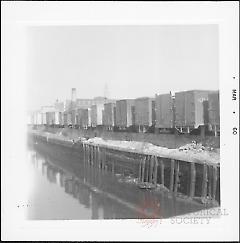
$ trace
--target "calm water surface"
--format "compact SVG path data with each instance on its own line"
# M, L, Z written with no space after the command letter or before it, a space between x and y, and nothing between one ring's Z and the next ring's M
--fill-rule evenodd
M133 183L125 180L127 179L119 174L113 174L107 171L102 171L90 166L82 161L76 156L68 152L64 153L64 148L60 150L53 148L49 148L47 144L35 144L34 146L30 146L28 151L29 159L28 163L31 173L32 182L31 183L31 191L29 199L28 219L97 219L152 218L165 218L197 211L203 209L203 205L179 199L169 195L164 192L156 192L149 190L140 189Z

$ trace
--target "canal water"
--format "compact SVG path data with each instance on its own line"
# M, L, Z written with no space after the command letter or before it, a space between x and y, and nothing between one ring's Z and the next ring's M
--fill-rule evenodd
M65 220L72 219L126 219L149 218L167 218L198 211L205 208L203 204L175 197L167 192L141 189L135 184L136 178L132 178L119 174L114 174L108 171L102 171L85 163L77 153L71 151L66 148L56 146L52 147L45 143L28 144L28 164L31 176L31 188L28 202L27 218L37 220L61 219Z

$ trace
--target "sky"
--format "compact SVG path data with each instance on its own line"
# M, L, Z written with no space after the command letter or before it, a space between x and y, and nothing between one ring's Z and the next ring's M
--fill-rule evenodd
M29 27L27 33L27 110L39 109L43 105L52 105L56 99L64 101L71 98L71 88L77 88L77 98L92 98L98 96L104 96L106 85L108 97L113 99L134 98L146 96L153 97L157 94L195 89L214 90L219 89L219 64L218 25L170 25L148 26L49 26Z

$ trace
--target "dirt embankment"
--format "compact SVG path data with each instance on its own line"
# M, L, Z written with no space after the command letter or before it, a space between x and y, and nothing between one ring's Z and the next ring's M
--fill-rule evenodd
M220 162L220 153L219 149L214 148L210 146L205 146L201 143L197 143L196 141L186 144L177 148L168 148L165 146L161 146L153 144L146 140L138 141L132 141L108 139L100 137L91 138L85 134L81 134L81 130L69 129L52 129L50 133L48 128L47 131L38 130L32 133L41 135L46 136L47 140L52 139L56 141L63 141L67 140L71 144L79 143L77 142L80 141L87 145L96 145L119 150L124 151L139 153L154 156L158 156L171 159L181 160L189 162L204 163L210 163L217 166Z
M108 140L131 141L143 142L147 142L155 145L172 149L181 147L187 144L191 144L193 140L197 144L201 143L203 146L215 149L220 149L220 137L206 136L204 140L200 136L194 135L184 135L162 134L155 134L133 133L121 132L99 131L85 130L66 128L46 128L45 131L53 133L57 133L70 138L75 139L79 137L85 137L89 138L100 137L103 139Z

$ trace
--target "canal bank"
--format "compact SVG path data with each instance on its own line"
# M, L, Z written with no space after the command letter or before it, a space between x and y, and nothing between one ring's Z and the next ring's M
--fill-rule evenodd
M204 138L198 135L180 134L182 135L172 134L164 134L142 133L137 133L120 131L116 132L103 130L99 129L85 129L63 128L57 128L40 126L38 129L42 131L51 133L56 134L60 134L66 137L73 139L80 137L85 137L90 138L99 137L105 140L127 141L146 142L159 146L164 147L171 149L178 148L187 144L192 143L190 142L195 141L198 143L202 143L204 146L213 148L214 149L220 149L220 137L208 136Z
M204 204L209 204L216 205L220 204L220 165L215 161L206 161L207 156L205 160L197 155L188 157L184 151L173 151L176 153L171 153L166 149L158 151L141 148L142 149L130 149L128 142L126 147L114 144L110 145L99 138L89 139L85 139L81 138L77 140L73 140L63 135L36 131L32 131L31 136L35 139L35 143L41 142L50 145L64 147L70 149L71 153L76 153L81 157L84 162L101 171L108 171L114 174L121 174L125 176L130 176L129 182L137 184L141 188L166 191L171 195L188 200L192 200Z
M128 176L121 173L121 166L117 167L115 172L108 170L100 170L89 163L84 162L82 154L78 152L73 148L60 146L52 143L47 143L39 140L36 144L30 141L30 160L34 171L33 193L29 200L29 219L93 219L150 218L157 218L162 219L199 211L204 209L211 208L210 204L202 204L193 200L189 200L178 197L163 190L141 190L131 179L135 178L130 173Z

